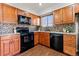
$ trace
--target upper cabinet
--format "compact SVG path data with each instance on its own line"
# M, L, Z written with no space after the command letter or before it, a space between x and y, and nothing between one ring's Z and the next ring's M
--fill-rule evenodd
M26 12L22 10L11 6L6 4L0 3L0 24L1 22L6 23L11 23L18 24L18 15L26 16L27 17L31 17L31 25L35 25L39 26L40 24L40 17L36 15L29 13Z
M11 6L4 4L3 5L3 23L17 23L17 9Z
M26 17L32 17L32 14L27 12L26 15Z
M26 16L25 11L18 9L17 8L18 14L18 15L22 15L25 16L25 14Z
M74 23L75 19L74 19L73 6L74 5L69 5L71 6L64 7L63 10L63 17L62 15L63 19L63 24L70 23Z
M79 4L75 4L75 13L79 13Z
M70 6L67 6L63 8L57 10L53 12L54 16L54 23L57 24L63 24L74 23L75 21L74 16L75 18L74 14L75 16L74 11L74 6L72 5L68 5Z
M2 21L2 4L0 4L0 24Z
M40 18L38 16L34 15L33 14L31 18L32 20L32 25L40 25Z
M35 25L39 26L40 24L40 17L32 14L30 13L26 13L26 17L31 17L31 25Z
M54 17L54 23L57 24L62 24L62 9L57 9L59 10L55 10L53 13Z

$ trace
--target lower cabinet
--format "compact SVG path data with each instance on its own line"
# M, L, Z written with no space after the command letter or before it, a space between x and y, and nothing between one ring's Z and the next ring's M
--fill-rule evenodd
M38 44L38 43L48 47L50 47L50 37L48 32L35 32L34 37L34 45Z
M13 42L14 48L14 53L12 54L16 54L20 52L20 35L15 35L13 36L13 40L14 44Z
M7 37L1 37L1 41L0 45L1 43L0 50L1 51L0 54L1 56L5 55L4 56L10 55L10 43L11 45L10 41L10 37L5 38Z
M39 32L34 32L34 45L37 45L39 42Z
M9 49L10 47L9 55L14 55L14 42L11 38L10 42L9 46L10 44ZM5 48L4 47L4 49L5 49Z
M64 49L64 53L66 53L70 55L76 55L76 35L72 35L64 34L63 39L64 39L63 42L64 40L63 45Z
M50 34L47 32L46 32L44 37L46 37L44 39L46 40L44 41L46 46L49 47L50 47Z
M3 56L7 56L14 55L20 52L20 35L14 35L16 36L12 35L8 35L4 36L1 36L0 39L0 55Z
M40 39L39 37L39 43L43 45L45 45L45 38L44 34L45 36L44 32L40 32L39 35Z

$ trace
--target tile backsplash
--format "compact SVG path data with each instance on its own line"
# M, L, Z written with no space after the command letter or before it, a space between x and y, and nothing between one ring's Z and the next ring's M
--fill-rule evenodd
M71 27L73 31L71 32L75 32L76 28L75 30L75 24L64 24L62 25L55 25L52 27L41 27L41 31L45 31L43 30L48 31L46 30L50 31L63 32L63 28L65 28L69 26Z
M5 24L7 23L1 24L0 22L0 34L4 34L13 33L14 32L14 28L17 27L29 27L29 31L34 31L38 30L36 26L32 26L22 25L10 24ZM52 27L40 27L40 30L43 31L50 31L63 32L63 28L66 28L68 26L72 27L74 33L75 31L75 24L68 24L64 25L55 25Z
M16 25L17 24L11 24L3 23L5 24L0 24L0 34L2 34L13 33L13 30Z
M36 31L36 29L37 31L36 26L32 26L22 25L13 24L7 23L9 24L5 23L1 24L0 22L0 34L3 34L14 33L14 28L19 27L29 27L29 31Z

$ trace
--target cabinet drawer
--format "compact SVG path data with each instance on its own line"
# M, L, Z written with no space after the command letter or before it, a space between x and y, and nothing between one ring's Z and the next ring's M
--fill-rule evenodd
M20 35L12 35L12 39L17 40L15 39L19 40L20 39Z
M1 36L1 40L10 40L11 38L11 36L7 35L9 36Z
M79 11L79 3L77 4L75 4L75 13L78 13Z

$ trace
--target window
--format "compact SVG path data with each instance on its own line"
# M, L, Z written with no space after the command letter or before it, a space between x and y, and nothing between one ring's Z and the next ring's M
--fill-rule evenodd
M48 15L50 16L45 16L41 18L41 26L46 27L52 27L53 25L53 15Z
M53 15L49 15L51 16L47 16L48 18L48 22L47 20L48 23L49 28L50 27L53 26Z
M46 27L47 27L47 17L42 17L41 20L41 26Z

